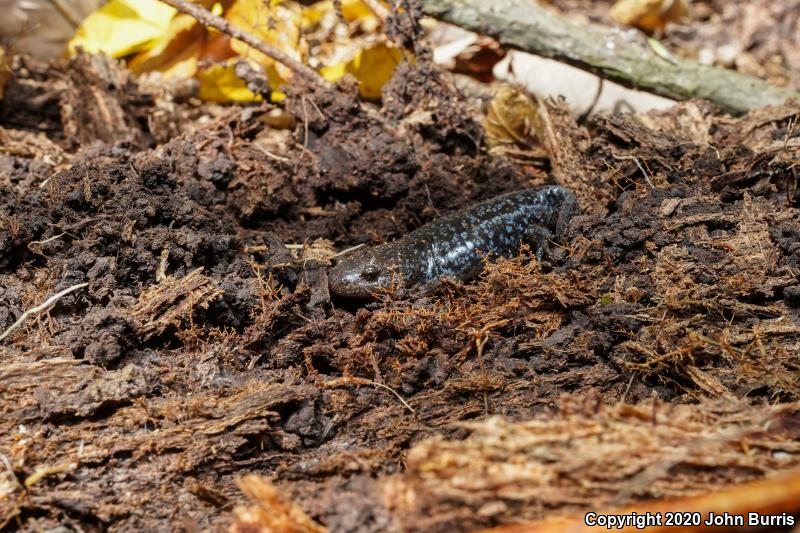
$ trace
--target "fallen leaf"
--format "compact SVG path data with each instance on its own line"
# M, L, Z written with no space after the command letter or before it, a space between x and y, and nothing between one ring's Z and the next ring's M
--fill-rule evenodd
M89 15L78 29L69 44L70 55L74 55L79 48L91 53L102 52L117 58L126 56L146 49L167 31L176 12L173 8L157 0L112 0L98 10Z
M234 59L243 59L262 68L272 89L271 100L276 103L286 97L280 89L292 81L292 70L243 42L205 27L188 15L180 14L156 0L113 0L88 17L71 42L71 51L81 47L91 52L104 52L115 57L130 56L128 66L136 74L154 71L173 77L196 77L200 83L199 97L214 102L250 102L261 100L235 74ZM331 1L317 2L307 7L290 0L195 0L201 5L267 44L302 63L309 61L307 37L319 43L315 50L317 65L328 65L322 68L323 77L336 81L349 72L359 81L362 97L379 98L383 87L403 58L403 51L370 35L380 26L380 21L362 0L342 0L339 14ZM312 27L324 19L328 20L324 29Z
M618 0L612 7L609 13L612 19L621 24L633 26L647 32L663 31L668 22L678 22L689 13L689 0Z
M379 98L383 86L392 76L403 58L402 52L399 48L382 43L378 43L361 51L360 55L348 64L347 71L359 79L361 95L366 98Z
M355 23L355 27L351 28L351 33L356 30L366 33L374 33L382 22L378 18L366 4L360 0L341 0L341 17L348 23ZM307 28L319 23L328 15L339 16L335 11L333 2L327 0L314 3L303 10L302 18L303 22L303 27Z
M334 82L342 78L347 72L347 63L336 63L336 64L325 66L320 69L320 73L325 79L329 81Z
M249 90L245 82L235 75L235 61L226 63L213 65L197 72L196 76L200 84L198 92L198 97L204 100L218 103L241 102L256 102L261 101L261 96L256 94Z
M179 14L173 18L167 30L153 42L150 48L134 57L128 64L128 68L136 74L152 71L156 71L179 77L192 77L197 70L197 61L205 40L206 29L191 16L183 14Z
M383 85L392 77L397 66L403 60L403 52L398 48L382 42L367 45L365 48L357 49L349 61L323 67L320 71L323 76L330 81L336 81L347 73L353 75L359 82L360 94L365 98L375 99L380 98Z
M504 85L497 89L486 110L486 118L484 122L484 128L486 132L486 139L490 148L496 148L501 146L516 145L521 148L529 148L538 144L536 126L539 121L539 112L535 103L525 92L509 85Z
M302 21L301 7L292 2L265 2L261 0L238 0L226 14L226 19L232 24L252 34L264 42L273 46L296 60L303 62L305 54L305 45L300 38L300 28ZM230 46L240 57L248 59L267 67L274 67L276 76L270 76L270 84L276 89L292 77L291 70L241 41L233 39Z

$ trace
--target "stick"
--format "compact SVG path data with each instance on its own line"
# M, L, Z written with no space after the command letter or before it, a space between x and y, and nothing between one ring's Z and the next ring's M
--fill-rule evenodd
M314 70L306 65L296 60L277 48L259 39L253 35L239 28L232 25L226 20L213 14L202 6L183 0L160 0L164 3L180 11L193 17L205 26L214 28L234 38L244 42L253 48L287 67L300 77L321 87L329 87L329 83Z
M769 104L783 104L789 99L800 99L800 93L771 85L765 81L730 70L702 65L688 59L674 57L668 60L654 50L640 34L593 24L583 24L538 6L532 0L421 0L424 14L497 39L503 45L567 63L627 86L647 91L677 100L701 98L711 101L723 110L738 114Z
M362 248L366 244L362 243L357 245L356 245L341 251L330 256L330 257L327 258L330 259L336 258L349 253L358 249Z
M343 386L356 385L364 385L380 387L390 392L412 413L416 413L416 411L404 400L400 394L390 387L384 384L363 378L348 376L343 376L323 383L323 388L335 388Z
M74 285L63 290L50 297L41 304L24 312L15 322L0 335L0 341L3 341L12 332L24 322L29 316L43 311L47 309L55 303L61 298L77 290L89 286L86 282Z

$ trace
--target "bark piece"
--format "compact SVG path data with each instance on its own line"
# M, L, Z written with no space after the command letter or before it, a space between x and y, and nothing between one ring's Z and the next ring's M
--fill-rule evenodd
M156 285L144 291L140 296L139 301L130 311L136 328L140 335L146 340L164 333L168 328L180 325L185 319L189 319L195 308L207 308L210 302L222 294L209 278L202 274L202 267L179 279L168 277Z

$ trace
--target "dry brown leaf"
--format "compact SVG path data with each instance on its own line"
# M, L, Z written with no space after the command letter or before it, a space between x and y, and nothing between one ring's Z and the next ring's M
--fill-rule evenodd
M488 106L485 119L485 128L490 147L512 144L519 144L527 146L536 143L537 135L535 128L538 122L538 112L536 103L524 92L512 86L504 85L496 90L491 101Z
M546 152L541 145L541 123L537 103L528 95L518 88L508 85L503 85L497 89L487 108L484 121L484 126L488 143L493 153L508 155L519 154L524 152L530 157L546 157Z

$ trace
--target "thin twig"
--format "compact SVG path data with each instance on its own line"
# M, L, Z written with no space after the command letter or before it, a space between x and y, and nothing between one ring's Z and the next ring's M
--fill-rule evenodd
M77 290L88 286L88 283L84 282L67 288L57 293L46 300L41 304L24 312L15 322L0 335L0 341L2 341L26 320L29 316L46 310L61 298Z
M655 188L651 180L650 179L648 174L640 162L638 158L634 157L634 161L639 169L642 173L645 179L645 180L652 190Z
M49 466L41 467L25 479L24 484L25 488L30 488L46 477L57 474L76 469L78 464L72 462Z
M205 26L214 28L227 35L241 41L287 67L299 76L321 87L327 87L331 86L315 70L296 60L272 45L237 27L232 25L226 20L214 14L197 4L191 3L185 0L160 0L165 4L169 5L181 12L192 16Z
M384 384L363 378L355 377L345 376L328 381L323 384L323 388L334 388L351 385L369 385L382 388L390 392L412 413L416 413L416 411L404 400L400 394L390 387Z
M285 157L279 156L270 152L260 145L256 143L251 144L260 151L266 156L271 159L283 162L291 162L291 159Z
M328 259L331 259L339 257L361 248L365 246L365 245L366 244L363 243L359 244L341 251L330 256Z
M655 189L655 187L649 176L647 172L637 157L630 155L622 155L612 154L612 158L613 157L618 160L632 160L636 165L643 175L646 182L651 189Z
M62 237L68 233L65 232L60 234L56 235L44 240L34 241L29 242L27 246L28 246L29 250L31 246L36 245L42 245L56 240Z

